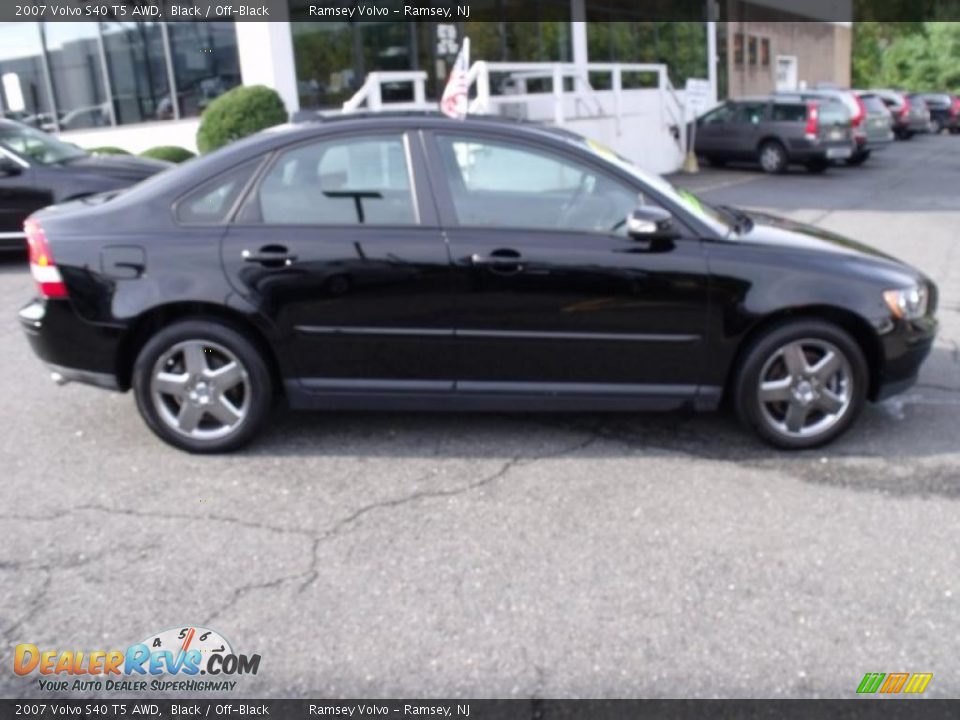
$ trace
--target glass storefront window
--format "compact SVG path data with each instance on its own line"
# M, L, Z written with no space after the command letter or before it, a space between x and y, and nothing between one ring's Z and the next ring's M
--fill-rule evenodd
M171 23L167 25L171 48L180 117L191 117L199 115L213 99L241 83L235 27L233 22L190 23ZM173 116L173 103L167 98L162 100L157 110L158 119L167 119Z
M110 22L101 24L115 116L118 124L124 124L169 119L173 115L163 107L170 108L171 99L161 29L159 23Z
M348 100L361 86L368 72L378 70L409 70L419 68L417 26L413 23L371 22L292 22L292 32L300 103L303 108L335 107ZM408 83L383 87L383 99L389 102L413 100L412 86Z
M4 117L21 121L31 126L51 130L56 128L43 66L43 53L38 23L11 23L0 25L0 108Z
M60 23L53 22L42 25L42 32L61 131L112 125L110 111L103 86L103 71L99 49L97 23L66 22Z

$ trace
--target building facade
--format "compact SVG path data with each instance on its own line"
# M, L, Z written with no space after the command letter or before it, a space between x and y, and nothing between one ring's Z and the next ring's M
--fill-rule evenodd
M661 22L647 20L637 4L611 0L535 0L538 22L513 22L509 3L500 3L500 22L310 22L308 0L289 0L289 19L279 22L45 22L0 24L0 113L59 134L84 147L115 145L136 152L158 144L172 144L194 149L199 115L214 98L238 84L264 84L277 89L289 111L336 109L359 89L368 73L375 70L423 70L427 73L426 98L438 98L463 36L470 36L473 60L526 62L605 63L665 63L674 87L682 88L687 78L710 79L714 98L774 90L782 58L794 58L797 81L849 84L850 27L828 22L785 23L783 11L769 8L769 21L736 22L739 0L729 0L729 22L712 22L719 5L703 0L688 0L701 21ZM412 99L410 85L384 88L384 101ZM644 77L623 76L624 88L643 87ZM605 90L606 77L589 78L595 90ZM717 62L708 59L710 47L717 47ZM526 87L536 93L536 80ZM550 91L549 79L540 89Z

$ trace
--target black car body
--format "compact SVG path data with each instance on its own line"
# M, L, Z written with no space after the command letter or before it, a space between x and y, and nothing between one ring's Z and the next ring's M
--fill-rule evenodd
M932 132L937 134L946 129L952 134L960 133L960 97L954 96L948 93L923 93L910 96L917 97L927 104L930 114L930 127Z
M92 156L82 150L26 125L9 120L0 120L0 248L24 248L23 222L33 212L48 205L97 193L125 188L171 166L167 162L132 156Z
M28 221L32 270L41 292L19 315L33 349L62 378L123 390L133 387L146 422L165 440L192 451L226 450L247 441L262 421L270 396L281 393L292 408L432 410L592 410L715 409L727 395L766 439L789 448L824 443L847 427L864 399L885 397L911 384L935 337L936 288L923 274L873 250L817 229L770 217L712 207L572 133L503 121L384 114L307 123L259 134L115 195L46 208ZM793 394L812 404L822 381L851 404L827 431L777 433L763 424L797 425ZM764 415L753 400L770 395L775 408ZM810 381L787 386L791 367Z
M790 164L800 164L815 172L823 171L831 161L846 160L852 157L855 149L850 113L841 102L825 97L807 99L797 94L779 94L771 97L746 98L728 101L697 119L694 146L696 154L705 158L712 164L721 165L730 161L756 161L769 173L783 173Z

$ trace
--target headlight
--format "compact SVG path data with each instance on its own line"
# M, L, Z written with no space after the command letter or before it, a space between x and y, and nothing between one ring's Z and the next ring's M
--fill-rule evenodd
M884 291L884 299L893 315L898 319L913 320L921 318L927 314L929 298L929 293L926 285L919 285L904 289Z

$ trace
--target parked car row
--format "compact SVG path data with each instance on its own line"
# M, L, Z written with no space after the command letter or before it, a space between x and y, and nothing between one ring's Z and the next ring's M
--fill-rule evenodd
M849 165L860 165L895 139L906 140L918 133L960 132L960 99L947 93L904 93L892 90L847 90L832 88L821 88L729 100L698 118L688 132L696 154L715 167L731 162L758 162L767 173L782 173L791 165L802 165L812 172L821 173L832 163L843 162Z

